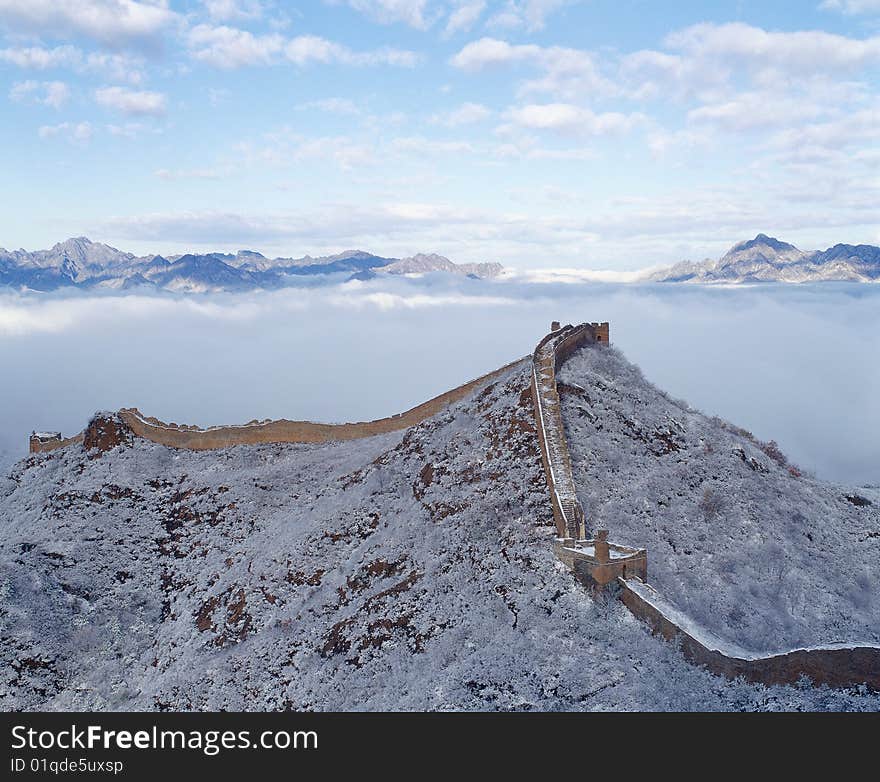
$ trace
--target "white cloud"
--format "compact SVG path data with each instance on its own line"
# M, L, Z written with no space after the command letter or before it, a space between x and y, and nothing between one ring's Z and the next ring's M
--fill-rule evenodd
M115 47L126 42L157 42L160 36L180 18L169 8L166 0L37 0L0 0L0 22L14 30L53 37L63 37L80 35Z
M235 68L247 65L269 65L282 50L284 45L284 38L276 33L258 36L246 31L226 26L213 27L209 25L197 25L188 33L188 42L193 58L220 68Z
M620 88L601 74L594 56L588 52L571 48L555 46L545 47L534 44L511 44L505 41L489 37L484 37L465 46L449 60L454 67L469 71L478 71L488 67L528 64L545 72L543 77L525 82L518 89L521 94L536 93L547 93L570 99L580 99L589 95L618 93Z
M325 64L366 65L376 65L380 64L404 67L413 67L420 59L415 52L390 48L364 52L356 52L341 44L313 35L302 35L292 39L285 48L285 56L292 62L298 65L306 65L314 63Z
M166 181L174 181L184 179L204 179L213 180L222 178L229 175L232 170L228 167L221 167L217 168L195 169L159 169L154 172L155 176Z
M671 100L676 103L691 104L686 110L687 130L657 131L649 141L652 152L660 156L673 147L689 148L704 144L710 131L742 132L808 128L828 115L849 115L863 110L872 97L870 70L880 63L880 37L858 39L819 31L773 32L741 23L694 25L668 35L664 42L673 52L644 50L622 56L617 77L629 97L639 100Z
M507 0L505 6L490 18L488 23L489 27L508 28L523 28L529 31L535 31L543 29L549 16L564 7L578 2L578 0Z
M593 53L567 47L512 43L488 36L468 43L449 60L454 67L473 72L492 67L533 67L544 73L518 84L518 95L547 94L561 102L578 103L586 97L625 97L637 100L699 100L710 105L732 100L744 81L757 89L804 96L810 93L823 100L839 100L844 97L828 95L831 87L854 94L865 85L843 82L840 75L859 73L880 63L880 36L859 39L818 31L792 32L771 32L741 23L703 24L691 26L668 35L663 42L669 51L642 50L620 56L605 54L601 57Z
M247 165L251 166L259 164L271 166L275 169L297 163L312 161L328 161L345 170L372 164L376 154L372 145L354 140L343 135L307 137L297 132L295 128L285 127L264 134L261 143L243 142L236 145L236 149Z
M507 111L505 117L518 126L536 130L549 130L577 135L601 135L627 132L646 120L642 114L626 114L615 112L595 113L589 109L565 103L551 103L549 104L531 104L513 108Z
M343 170L349 170L355 167L371 164L374 159L374 153L370 146L353 141L346 137L323 137L303 140L293 149L290 157L294 161L321 160L328 160L333 162Z
M473 2L466 0L456 8L450 12L445 29L446 34L449 35L460 32L468 32L480 18L486 8L486 4L485 0L477 0Z
M857 39L820 31L768 32L760 28L741 23L715 24L706 23L691 26L666 37L667 46L707 60L724 60L752 69L776 68L797 75L810 73L857 69L880 62L880 37Z
M717 97L718 92L730 79L730 69L697 58L651 50L641 50L623 56L619 63L618 78L629 97L638 100L650 100L665 99L686 100L698 95L708 95Z
M128 122L121 125L113 124L107 124L106 129L110 135L117 137L121 137L129 139L134 139L145 132L156 132L156 128L147 128L143 123L137 122Z
M477 71L489 66L498 65L504 65L512 63L539 59L543 51L542 47L533 44L513 45L505 41L489 37L485 37L464 46L450 61L453 66L464 70Z
M44 70L59 68L68 68L80 73L94 73L116 80L138 83L141 79L142 59L126 54L92 52L87 54L76 47L69 45L63 45L52 48L38 46L0 49L0 62L6 62L25 69Z
M654 269L642 269L630 271L610 270L598 270L579 268L544 268L536 269L510 270L504 275L504 279L520 281L527 283L577 285L594 282L609 283L636 283L643 279L646 274Z
M541 147L533 137L518 138L515 142L510 142L499 145L494 151L494 156L502 160L570 161L582 161L595 159L597 156L595 151L585 147L567 148L555 148ZM552 186L547 186L544 192L551 192Z
M791 125L814 119L833 110L830 106L792 98L785 98L771 93L749 92L737 94L733 99L713 104L704 105L688 112L688 120L697 123L709 123L731 131L742 131Z
M865 13L880 13L880 0L825 0L820 4L820 8L827 10L837 10L849 15L855 15Z
M38 130L38 134L40 138L45 139L53 138L59 136L64 136L73 142L86 143L91 139L93 132L92 125L88 122L73 123L65 122L55 125L47 125L41 126Z
M317 36L303 35L292 39L286 48L285 54L289 60L299 65L304 65L317 62L324 64L336 62L348 63L353 53L342 45Z
M99 105L119 111L126 114L137 115L161 115L165 113L166 107L166 97L163 93L148 91L136 91L116 86L97 89L94 94L95 100Z
M416 247L436 246L431 238L437 230L443 235L454 229L471 239L485 232L492 218L484 212L449 205L414 202L389 202L376 204L348 203L328 205L316 211L249 214L219 211L180 211L114 218L107 221L106 234L122 238L207 245L269 243L298 241L311 246L324 246L330 236L335 246L363 246L379 239L396 238L406 240ZM498 222L491 232L501 234L514 218L496 218ZM514 219L526 227L534 225L530 219L523 217Z
M262 3L258 0L201 0L211 20L219 22L257 19L261 17L263 13Z
M482 104L467 102L450 111L445 113L439 113L432 115L431 121L436 124L440 124L453 127L481 122L492 115L492 111Z
M670 34L663 43L674 52L644 50L625 55L620 60L618 79L628 96L638 100L674 100L680 102L696 99L710 107L746 101L743 93L761 92L767 96L767 105L753 107L761 114L781 114L773 104L811 103L816 105L839 106L861 98L867 91L867 83L845 79L854 75L857 79L867 69L880 63L880 37L858 39L818 31L772 32L741 23L727 24L698 24ZM754 125L773 124L756 119ZM803 116L803 111L796 111L792 119ZM737 108L731 104L727 110L735 113Z
M64 82L56 81L40 82L32 80L15 83L10 90L9 96L12 101L31 101L58 109L69 99L70 91L68 87Z
M417 29L424 30L428 28L434 20L427 15L428 0L345 0L350 7L383 24L401 22Z
M707 147L710 143L711 139L709 134L688 129L674 131L658 130L648 135L648 147L654 159L662 159L674 150L684 150L689 151L699 147Z
M339 43L315 35L302 35L288 40L276 33L255 35L247 31L226 26L214 26L202 24L191 29L187 37L191 55L195 59L216 67L228 69L256 65L269 65L279 61L282 55L289 61L299 65L313 64L376 65L381 64L393 66L412 67L418 62L418 56L415 52L389 48L363 52L356 52Z
M114 218L103 225L103 235L121 239L212 247L259 245L289 248L292 243L312 248L381 247L385 254L426 248L452 256L470 253L470 260L501 259L507 266L519 262L560 266L585 265L595 268L629 268L690 257L683 246L716 246L721 251L735 240L768 230L767 219L771 214L776 235L791 236L803 231L814 232L818 224L829 236L856 225L869 225L876 232L876 198L865 197L856 209L824 200L792 207L789 190L775 191L765 185L777 175L774 169L767 181L751 177L740 186L708 188L688 185L668 189L663 195L625 198L604 193L594 197L587 193L573 203L559 202L543 208L532 203L518 211L468 206L455 201L432 203L388 199L349 199L308 210L244 213L232 211L169 212Z
M249 141L238 144L236 148L248 166L267 165L276 169L296 163L311 161L327 161L346 171L359 167L374 165L380 159L388 165L404 158L432 158L474 154L475 148L469 141L435 139L417 135L394 137L383 143L359 140L342 135L307 137L297 132L295 127L285 127L263 134L263 140L257 143ZM390 180L383 176L382 183L389 185ZM425 179L423 175L418 181L424 185Z
M0 60L24 68L42 70L52 68L67 67L79 64L82 60L82 53L74 47L69 45L49 49L38 46L0 49Z
M139 58L128 54L92 52L85 56L81 66L77 70L88 73L99 75L106 79L128 82L132 84L139 84L143 79L142 71L143 61Z
M451 155L471 153L475 150L470 143L462 141L446 141L429 139L418 136L412 137L401 137L393 139L390 146L396 152L433 157L439 155Z
M880 141L880 104L878 106L857 111L838 118L823 122L817 122L810 124L799 124L774 134L768 141L768 147L786 150L809 148L835 151L855 146L861 148L867 143L877 145Z
M298 105L297 108L304 111L316 110L332 114L349 115L353 116L360 114L360 110L354 102L348 99L334 97L305 102Z
M382 311L389 311L397 309L416 309L465 306L472 307L513 306L519 303L517 299L507 297L469 294L446 294L433 292L420 294L401 294L384 291L359 293L360 283L354 286L356 293L330 294L327 299L330 304L348 309L362 309L367 306L375 307Z

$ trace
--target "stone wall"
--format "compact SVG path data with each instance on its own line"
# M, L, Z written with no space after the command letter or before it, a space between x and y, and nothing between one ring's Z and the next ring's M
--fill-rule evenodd
M849 687L863 684L880 691L880 645L844 645L795 650L762 656L758 655L727 653L720 648L710 648L696 637L699 631L684 629L693 626L685 617L676 617L677 611L661 611L654 603L663 603L662 596L651 589L657 599L653 603L639 593L647 574L647 562L646 558L633 562L633 571L617 579L620 598L632 614L649 625L654 633L679 644L686 659L715 673L730 678L742 677L748 681L766 684L794 684L804 675L818 685ZM577 496L561 415L555 370L577 349L584 344L609 343L609 323L588 323L560 327L555 321L551 333L544 337L534 351L532 392L542 460L558 534L564 541L557 541L556 548L565 552L565 544L573 538L584 537L585 516ZM569 565L581 583L596 591L595 565L591 567L572 556Z
M42 453L56 450L70 445L76 443L81 443L83 440L83 431L71 437L58 440L51 440L47 442L42 442L32 437L29 441L29 453Z
M577 495L567 443L564 433L558 388L556 382L556 370L574 350L582 345L596 342L596 324L583 323L577 326L568 325L554 330L540 341L533 354L532 395L542 461L551 499L553 513L559 537L567 539L582 539L588 534L585 514ZM604 323L604 335L607 343L608 324Z
M273 421L253 421L248 424L202 428L174 423L166 423L152 417L145 416L135 408L124 408L116 414L105 414L101 419L114 415L136 436L170 447L194 450L208 450L246 444L277 443L314 443L362 438L408 428L434 415L451 404L464 398L475 389L492 381L524 359L520 359L446 392L402 413L373 421L337 424L326 424L304 421L277 420ZM84 432L54 445L53 449L77 442L83 442Z
M620 578L618 582L621 588L620 597L631 613L651 627L652 631L670 641L679 643L685 658L694 664L706 667L711 672L731 679L741 677L749 681L768 685L779 684L794 684L804 675L815 684L836 687L849 687L864 684L875 690L880 690L880 647L852 645L794 650L765 656L737 656L710 648L642 596L630 581Z

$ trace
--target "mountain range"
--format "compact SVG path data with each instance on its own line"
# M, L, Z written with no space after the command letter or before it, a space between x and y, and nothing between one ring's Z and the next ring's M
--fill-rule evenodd
M367 279L383 274L403 274L441 272L480 278L496 277L504 268L498 263L456 264L443 256L419 254L403 259L384 257L358 250L322 257L270 258L251 250L241 250L234 254L224 253L137 256L84 237L76 237L57 244L48 250L33 251L0 249L0 285L39 291L48 291L65 288L129 289L139 287L185 292L235 291L286 287L310 276L340 275L345 279Z
M269 258L254 250L220 253L139 256L78 236L55 245L50 249L30 252L22 249L11 251L0 248L0 285L22 290L93 289L127 290L137 288L189 293L275 289L304 283L307 279L341 281L366 281L389 275L449 274L478 279L493 279L506 271L500 263L455 263L439 254L417 254L404 258L384 257L360 250L350 250L335 255ZM645 282L716 284L823 282L827 281L880 282L880 246L839 244L822 251L806 251L762 233L750 240L738 243L718 260L684 261L667 268L632 277L630 281Z
M751 240L736 244L718 261L708 260L696 263L685 261L649 275L646 279L654 282L738 284L756 282L804 283L825 281L880 282L880 246L837 244L825 251L802 251L793 245L761 233Z

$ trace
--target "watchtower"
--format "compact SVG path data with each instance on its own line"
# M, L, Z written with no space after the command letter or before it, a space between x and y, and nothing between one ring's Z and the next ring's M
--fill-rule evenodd
M29 453L37 453L52 450L60 445L62 441L62 436L61 432L40 432L32 431L29 440Z
M600 323L591 323L596 343L608 344L610 341L609 322L602 322Z

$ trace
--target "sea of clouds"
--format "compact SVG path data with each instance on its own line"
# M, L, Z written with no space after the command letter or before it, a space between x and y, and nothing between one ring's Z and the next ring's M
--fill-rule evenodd
M95 410L134 406L163 420L205 425L280 417L326 421L366 420L400 411L529 352L552 321L610 320L612 341L658 386L705 412L721 416L767 440L776 439L792 461L826 479L855 484L880 484L880 286L833 284L801 286L713 287L521 280L481 281L440 276L411 279L387 279L243 294L192 295L0 293L0 467L24 455L31 429L62 430L66 435L80 431Z

